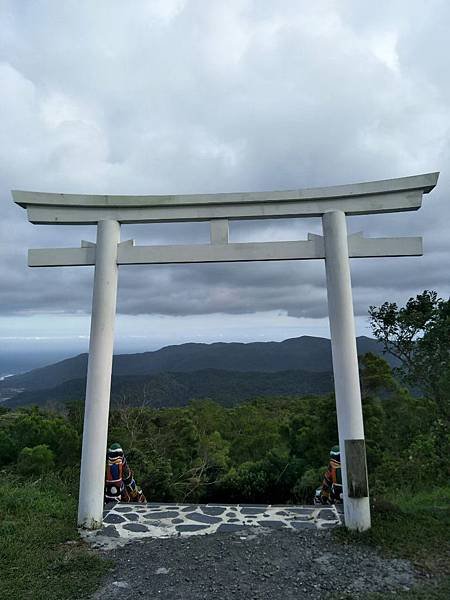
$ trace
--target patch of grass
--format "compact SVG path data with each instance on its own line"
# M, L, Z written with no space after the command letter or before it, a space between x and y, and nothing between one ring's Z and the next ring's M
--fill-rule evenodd
M448 511L450 507L450 486L415 491L413 493L409 490L399 489L401 490L392 490L389 494L390 501L400 509L405 512L409 512L434 511Z
M387 556L409 559L415 564L417 568L433 580L405 593L407 598L422 599L446 599L450 597L450 487L445 487L411 492L407 490L392 491L383 498L375 500L372 512L372 527L369 531L361 533L353 533L343 528L335 531L336 538L345 544L362 544L374 546ZM393 595L369 594L366 599L378 599L390 597ZM403 596L401 591L396 595Z
M25 600L61 600L86 597L95 590L101 577L109 567L109 563L98 556L80 541L76 528L76 499L71 492L71 486L54 475L48 475L34 482L13 477L3 472L0 487L0 563L2 567L0 582L0 598L16 597Z

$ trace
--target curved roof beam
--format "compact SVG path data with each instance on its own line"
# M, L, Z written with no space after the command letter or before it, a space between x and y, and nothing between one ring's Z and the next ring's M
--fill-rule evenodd
M439 173L430 173L409 177L328 187L299 190L205 194L136 196L117 195L64 194L13 190L12 194L15 202L27 210L29 222L40 224L92 224L105 219L113 219L123 223L184 221L206 221L214 219L253 219L320 216L330 210L341 210L350 215L356 215L414 210L420 209L423 193L429 193L437 183Z

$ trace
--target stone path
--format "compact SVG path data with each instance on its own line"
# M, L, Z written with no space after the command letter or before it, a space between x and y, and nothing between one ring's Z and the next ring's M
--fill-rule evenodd
M261 527L271 529L288 529L297 531L309 529L318 530L332 528L342 524L342 516L334 506L330 507L273 505L235 505L211 504L203 505L157 504L153 503L141 504L123 504L119 503L104 511L103 526L100 530L92 532L82 532L83 537L97 547L112 548L135 539L180 537L218 533L233 533L252 527Z

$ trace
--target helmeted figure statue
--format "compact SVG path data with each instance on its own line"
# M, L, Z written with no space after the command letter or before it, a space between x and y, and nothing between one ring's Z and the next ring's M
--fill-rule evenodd
M108 449L107 454L107 458L105 484L105 503L116 502L146 502L146 498L140 489L138 489L131 470L128 464L122 448L119 443L113 443Z

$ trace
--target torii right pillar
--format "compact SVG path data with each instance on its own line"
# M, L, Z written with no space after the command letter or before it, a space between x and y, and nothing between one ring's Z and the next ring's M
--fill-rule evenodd
M324 240L328 302L337 415L343 488L345 525L352 530L363 531L369 529L371 525L365 443L358 363L350 272L346 217L343 211L338 210L324 213L322 219Z

